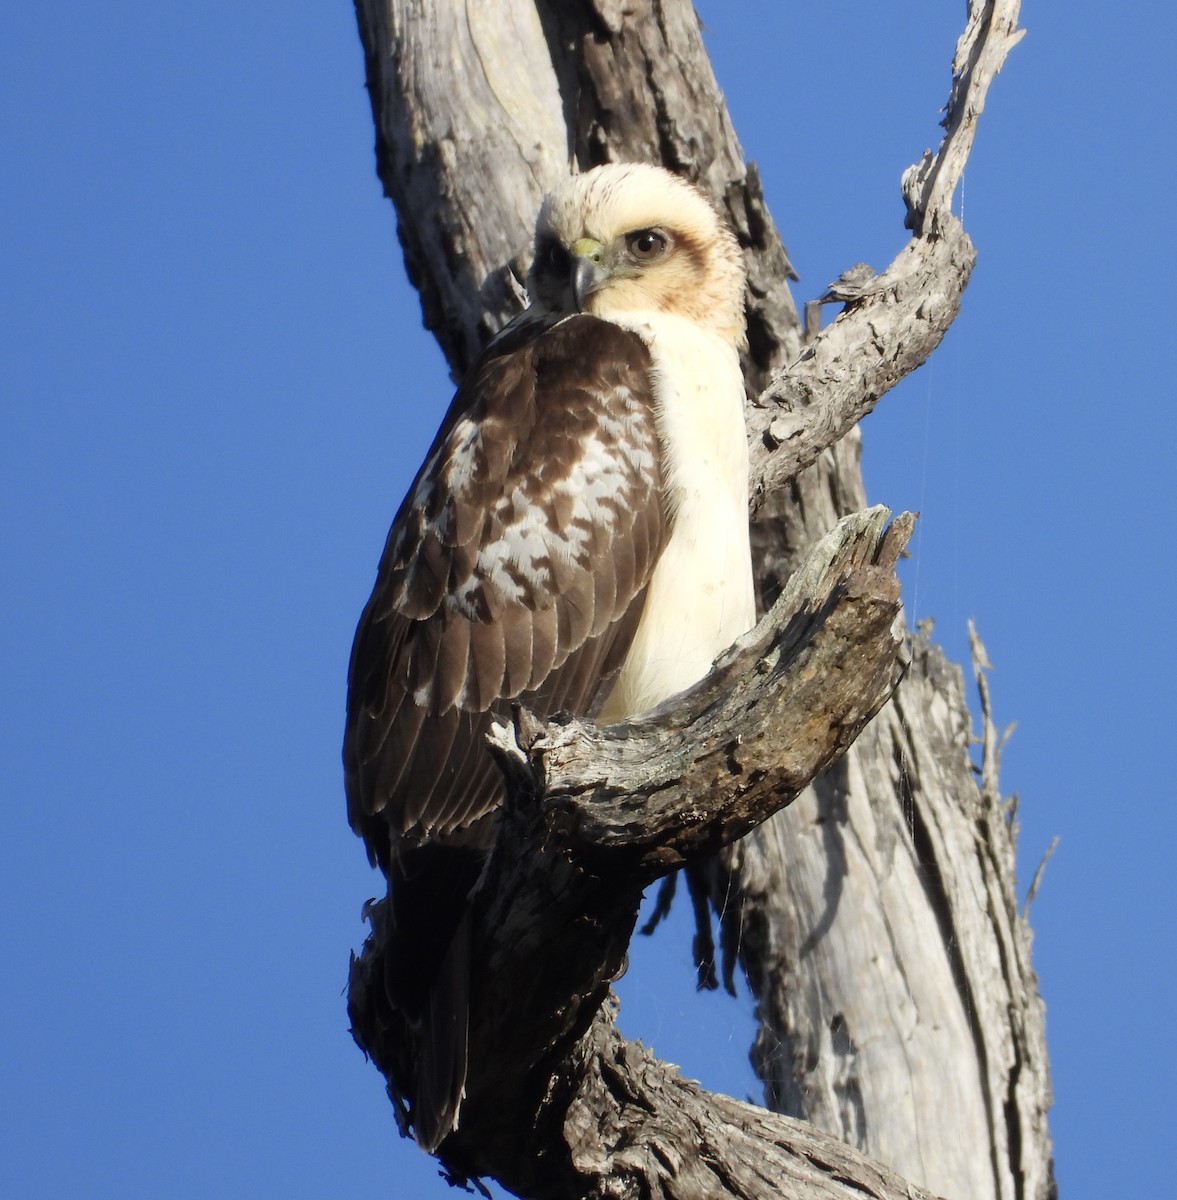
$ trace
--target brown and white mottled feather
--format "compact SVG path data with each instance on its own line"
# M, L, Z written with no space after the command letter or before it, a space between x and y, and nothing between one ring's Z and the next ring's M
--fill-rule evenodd
M467 1072L466 1032L471 930L469 903L501 798L501 783L483 743L491 721L516 699L543 717L561 709L613 722L652 707L705 675L715 656L751 625L754 614L747 530L747 462L739 352L744 336L742 259L735 240L697 190L657 167L607 166L566 181L546 199L537 221L530 308L495 341L462 384L389 534L374 590L360 620L351 660L344 753L349 819L388 878L392 920L388 953L390 997L422 1030L412 1118L418 1142L432 1150L456 1125Z
M389 837L412 843L453 833L497 807L499 787L482 742L494 714L515 698L542 712L591 712L603 682L600 671L583 678L579 666L587 655L615 671L633 633L644 589L662 544L664 522L649 351L635 334L590 316L576 315L556 323L517 349L488 355L459 390L433 447L394 523L353 648L345 757L350 818L382 866L388 866Z

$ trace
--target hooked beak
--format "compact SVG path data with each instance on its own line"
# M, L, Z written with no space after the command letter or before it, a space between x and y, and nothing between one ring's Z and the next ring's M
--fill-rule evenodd
M589 296L600 288L607 280L609 273L602 263L604 248L600 242L590 238L581 238L570 247L572 262L571 285L577 309L582 312L586 311L586 304Z

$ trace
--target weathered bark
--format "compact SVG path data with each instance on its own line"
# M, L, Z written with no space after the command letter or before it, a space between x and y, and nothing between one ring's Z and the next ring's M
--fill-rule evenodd
M864 506L854 424L892 384L926 359L955 315L973 251L948 206L990 81L1016 38L1017 0L973 1L957 52L944 144L903 178L913 239L887 271L850 273L830 290L846 307L832 325L804 345L786 282L790 270L751 167L746 167L702 47L696 15L683 0L635 11L607 0L502 0L477 6L450 0L356 0L377 129L377 161L428 324L459 374L488 335L519 308L532 220L543 191L575 162L646 158L690 173L718 200L739 235L749 262L749 421L763 595L773 597L809 547L844 514ZM726 852L713 880L729 945L739 947L763 1022L755 1053L771 1104L857 1145L914 1180L952 1196L1045 1197L1052 1192L1045 1113L1050 1097L1040 1005L1029 961L1029 933L1014 904L1012 824L996 790L996 754L989 737L981 789L968 762L969 722L959 675L924 641L916 641L911 670L890 704L848 754L793 806ZM536 1161L507 1178L493 1129L481 1149L468 1123L442 1157L455 1171L494 1173L525 1195L620 1194L642 1174L653 1195L764 1195L735 1168L742 1151L708 1134L705 1179L681 1161L679 1184L667 1183L689 1125L648 1125L640 1105L626 1104L598 1142L576 1140L575 1123L618 1094L658 1107L639 1081L665 1075L578 1003L579 1020L547 1044L565 1055L547 1083L518 1085L549 1090L544 1141L517 1148ZM356 969L351 998L360 1040L395 1075L396 1019L381 1009L369 971L379 942L378 934ZM575 995L598 1009L621 953L611 942L591 986ZM754 1138L771 1118L737 1106L716 1120ZM647 1137L665 1175L660 1191L630 1162ZM610 911L624 941L632 924L627 901ZM576 759L582 780L598 779L601 766ZM546 784L574 793L576 770ZM563 743L600 750L602 733ZM787 1194L835 1195L807 1182ZM668 862L691 856L694 847L667 850ZM545 760L550 771L564 746L551 746ZM589 1107L567 1100L586 1087Z
M1029 930L1015 908L1011 816L993 785L978 790L968 751L972 739L960 672L921 636L915 640L912 666L895 698L841 762L789 811L728 852L740 899L728 901L762 1019L754 1056L772 1108L805 1114L820 1127L840 1134L884 1162L922 1162L921 1178L955 1176L955 1186L935 1185L948 1195L1044 1196L1052 1194L1046 1113L1049 1095L1042 1013L1029 964ZM989 1164L975 1154L976 1144L953 1142L944 1131L959 1132L966 1122L989 1132ZM994 752L988 752L985 774L995 785ZM926 1117L936 1104L944 1115L940 1123ZM899 1115L899 1120L876 1120L879 1110Z
M541 725L520 711L513 730L497 729L495 746L510 786L499 835L476 894L469 1072L460 1125L437 1154L455 1175L491 1175L524 1196L760 1196L768 1179L821 1181L820 1195L838 1195L842 1185L881 1187L884 1196L903 1185L829 1137L708 1095L619 1036L602 1005L624 959L644 886L686 862L709 856L788 803L850 744L892 693L903 665L895 562L907 543L912 520L902 518L885 530L885 508L845 518L814 550L772 609L704 681L645 718L605 730L575 719ZM349 1004L356 1036L386 1074L395 1096L411 1085L414 1034L383 994L384 912L374 912L374 932L353 972Z

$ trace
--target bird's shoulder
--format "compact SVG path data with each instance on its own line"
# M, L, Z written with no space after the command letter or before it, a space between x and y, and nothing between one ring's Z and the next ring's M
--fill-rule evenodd
M378 575L387 582L391 607L407 618L422 619L444 606L473 619L490 620L500 609L495 597L535 607L563 592L565 567L591 568L592 551L655 498L660 484L654 386L650 351L637 333L588 315L576 315L541 329L518 344L491 345L460 385L435 440L392 525ZM474 577L486 588L485 597L467 586Z

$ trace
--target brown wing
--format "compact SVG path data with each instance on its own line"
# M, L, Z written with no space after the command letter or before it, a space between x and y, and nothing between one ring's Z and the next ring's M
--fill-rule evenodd
M350 822L386 870L391 839L418 843L437 835L453 841L498 805L500 782L483 740L489 725L516 698L543 716L561 709L584 715L603 700L602 685L619 667L633 635L648 580L663 541L663 515L649 352L637 335L583 314L566 319L522 345L489 352L459 389L436 441L390 531L375 587L359 623L351 658L344 756Z

